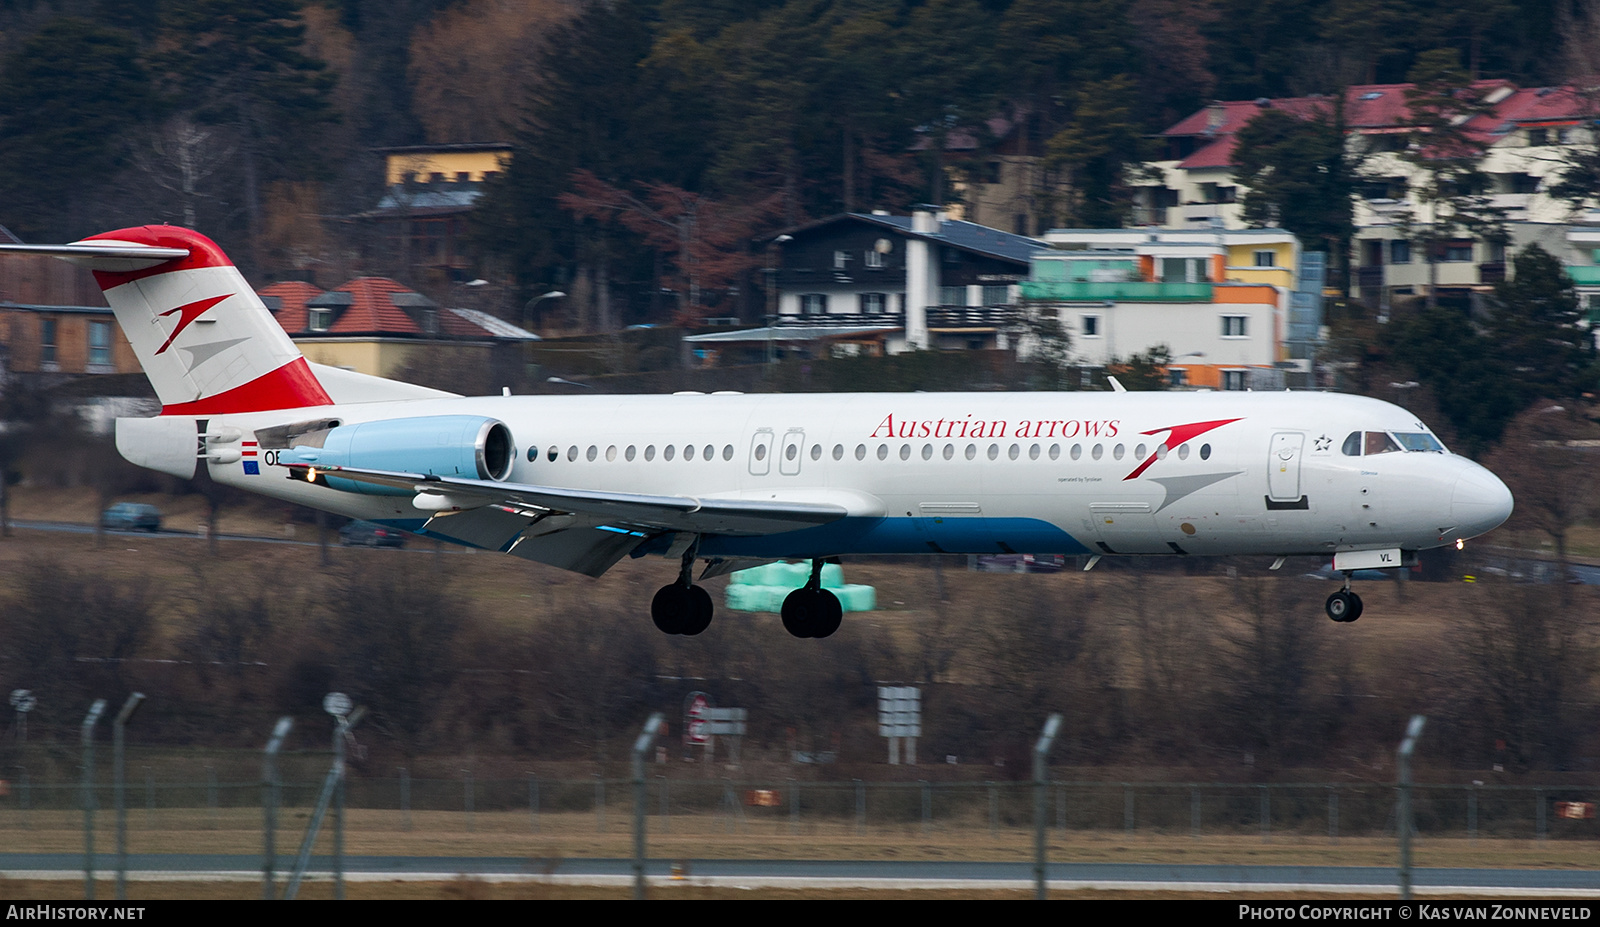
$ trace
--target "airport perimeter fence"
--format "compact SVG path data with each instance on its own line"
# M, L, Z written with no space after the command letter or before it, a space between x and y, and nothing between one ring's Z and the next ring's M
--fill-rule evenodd
M956 841L997 850L1029 851L1034 815L1033 784L1026 782L830 782L790 779L697 779L655 776L647 782L646 814L652 839L703 838L706 847L737 836L804 842L842 837L852 844ZM633 791L628 779L416 778L399 769L388 777L349 777L344 788L346 852L400 855L512 855L539 850L576 855L621 855L633 821ZM1107 782L1051 781L1047 788L1047 826L1065 840L1077 835L1257 838L1263 842L1304 843L1397 835L1397 789L1385 784ZM260 779L207 776L199 781L160 781L147 771L130 768L123 798L128 853L261 853L266 792ZM1592 814L1595 786L1415 785L1413 795L1416 837L1544 840L1595 839L1600 833ZM91 792L79 781L40 781L13 767L0 800L0 854L82 852L86 828L94 827L99 853L115 851L116 799L109 777L99 776ZM294 853L325 783L305 776L282 782L276 817L278 852ZM86 798L96 810L85 815Z

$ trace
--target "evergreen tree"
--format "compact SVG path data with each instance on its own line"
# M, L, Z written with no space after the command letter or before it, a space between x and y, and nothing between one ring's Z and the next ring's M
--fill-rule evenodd
M1322 248L1333 257L1333 273L1342 275L1354 230L1352 171L1348 163L1342 121L1337 111L1321 113L1311 120L1299 118L1283 110L1271 109L1261 112L1238 132L1233 157L1237 182L1248 189L1241 201L1244 220L1253 227L1280 227L1291 231L1309 248Z
M172 0L165 9L163 52L156 58L173 105L193 113L197 122L229 127L237 147L242 175L239 179L254 265L259 266L263 219L263 191L267 182L277 179L302 179L318 170L314 154L318 128L336 118L329 99L334 80L323 63L303 53L304 26L299 17L300 0L263 0L243 5L227 0Z
M1582 314L1573 284L1557 259L1535 243L1530 245L1514 257L1514 275L1495 287L1495 305L1489 321L1489 334L1501 359L1510 369L1524 399L1576 397L1596 387L1596 353L1591 330L1580 325Z
M1480 167L1487 145L1467 124L1489 111L1487 103L1460 66L1455 49L1434 49L1420 56L1409 77L1414 86L1405 92L1408 112L1408 147L1399 156L1412 167L1421 182L1411 185L1422 214L1409 217L1407 223L1429 266L1428 308L1437 306L1438 265L1444 243L1463 234L1488 243L1503 245L1507 239L1504 211L1494 205L1484 193L1488 181Z
M94 221L73 222L74 203L88 203L125 159L128 134L152 109L148 84L131 35L77 18L59 18L48 24L0 65L0 198L6 210L3 222L25 237L61 237L93 231Z
M1385 329L1385 340L1394 358L1414 371L1418 380L1433 390L1441 412L1450 422L1469 456L1478 457L1500 438L1505 426L1524 405L1514 372L1499 355L1492 340L1477 332L1467 314L1451 306L1432 306L1413 315L1399 317Z
M569 287L577 273L599 268L602 283L614 272L617 261L632 260L623 275L642 283L656 276L649 255L616 232L562 210L557 197L571 189L574 173L583 168L613 186L660 182L691 190L698 189L707 162L704 100L698 113L689 110L684 87L658 65L648 64L653 39L640 6L627 0L592 5L550 36L545 74L513 134L513 157L507 171L489 186L480 208L472 215L472 235L482 249L501 258L530 295L551 286Z

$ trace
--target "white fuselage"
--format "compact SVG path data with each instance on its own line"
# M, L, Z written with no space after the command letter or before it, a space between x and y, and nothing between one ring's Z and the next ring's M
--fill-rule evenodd
M357 422L465 413L498 419L509 427L517 453L508 482L559 488L844 505L849 514L835 524L755 537L704 537L699 551L706 557L813 557L857 553L1326 554L1340 551L1432 548L1474 537L1504 522L1512 497L1500 481L1476 463L1441 450L1347 454L1351 434L1432 435L1409 411L1376 400L1328 393L1052 393L989 393L480 397L358 403L323 408L213 416L207 429L234 428L250 443L253 430L318 416ZM209 464L212 477L228 485L356 517L419 528L431 514L413 507L409 497L360 495L289 479L268 450L236 462Z

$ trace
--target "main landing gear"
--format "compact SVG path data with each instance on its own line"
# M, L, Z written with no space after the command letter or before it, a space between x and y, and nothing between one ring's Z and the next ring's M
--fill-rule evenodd
M842 605L833 593L821 587L821 573L824 562L821 558L813 560L811 576L806 585L790 593L785 599L781 608L781 619L784 627L791 635L801 638L827 638L837 631L842 622Z
M1329 618L1336 622L1346 623L1356 621L1363 613L1363 604L1361 598L1351 590L1351 574L1346 570L1343 589L1330 595L1325 604L1325 609Z
M692 583L692 571L698 548L697 542L684 553L678 580L658 590L651 603L651 616L658 629L668 634L691 636L699 634L707 629L712 620L714 609L710 596L704 589Z

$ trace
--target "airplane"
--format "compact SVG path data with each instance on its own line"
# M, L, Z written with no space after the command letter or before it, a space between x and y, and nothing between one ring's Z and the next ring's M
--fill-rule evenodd
M164 408L155 418L118 418L115 444L129 462L187 479L203 464L219 484L598 577L624 557L676 560L679 572L652 599L651 619L666 634L696 635L710 626L714 607L700 580L778 558L811 560L811 580L783 601L781 623L795 637L827 638L842 625L841 603L819 583L823 564L851 554L1034 553L1086 555L1089 570L1104 556L1272 556L1331 556L1345 583L1325 601L1328 618L1353 623L1364 609L1350 582L1354 570L1410 567L1419 550L1461 544L1502 524L1513 510L1511 491L1488 469L1452 453L1411 412L1376 399L1322 392L1088 392L747 395L741 393L469 397L307 362L220 247L199 232L172 226L144 226L103 233L66 245L3 245L1 251L52 255L92 270Z

